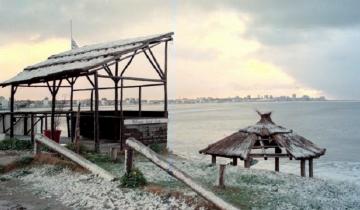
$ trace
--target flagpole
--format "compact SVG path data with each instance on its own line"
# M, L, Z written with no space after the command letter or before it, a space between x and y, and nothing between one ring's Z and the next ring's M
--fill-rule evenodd
M70 21L70 47L72 50L72 42L73 38L72 33L72 18Z

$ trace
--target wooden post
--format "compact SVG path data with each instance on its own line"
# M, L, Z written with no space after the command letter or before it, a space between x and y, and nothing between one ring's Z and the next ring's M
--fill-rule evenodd
M74 90L73 92L74 87L73 89L74 85L74 81L73 79L70 85L70 111L73 111L73 94Z
M79 103L77 112L76 116L75 133L75 139L76 151L79 155L80 151L80 110L81 104Z
M35 133L35 129L34 120L35 122L34 118L34 114L31 114L31 142L34 143Z
M53 80L52 91L52 100L51 117L51 129L52 139L54 139L55 127L55 116L56 100L56 80Z
M232 164L233 166L237 166L237 157L233 157L233 161Z
M219 169L219 176L218 183L219 187L224 188L225 188L224 179L224 174L226 166L225 164L220 164Z
M313 160L311 157L309 160L309 177L313 177Z
M279 172L279 157L275 157L275 171L278 172Z
M48 138L42 135L36 135L35 140L42 144L43 145L59 153L63 156L75 162L84 168L97 175L109 181L112 181L116 179L116 177L107 171L95 164L86 159L80 155L60 145Z
M23 123L23 134L24 136L28 135L28 125L27 127L28 123L27 125L28 118L27 114L24 114Z
M306 176L305 169L305 160L303 159L301 159L300 164L300 173L302 177L305 177Z
M251 163L251 159L249 158L247 159L245 159L244 162L244 168L250 168Z
M121 116L123 116L123 79L121 79L121 82L120 89L121 87L120 92L121 96L120 97L120 108Z
M125 153L125 170L128 175L131 172L133 164L133 150L130 148L126 148Z
M43 116L39 116L40 118L40 124L41 122L40 127L40 133L43 133L43 127L44 125Z
M168 54L168 42L165 42L165 47L164 64L164 81L165 79L164 84L164 110L167 117L168 106L168 102L167 99L168 101L167 88L167 72L168 58L167 60Z
M99 99L98 82L98 74L96 71L94 74L94 81L95 103L94 120L94 134L95 148L95 152L99 153L100 151L99 133Z
M48 117L46 113L45 116L45 130L48 130Z
M157 166L162 169L170 175L182 182L208 201L214 204L217 208L221 209L232 210L238 209L223 200L208 189L194 181L191 177L169 162L164 157L159 155L150 149L140 142L132 138L126 139L126 146L138 152L155 164Z
M5 114L2 114L2 126L3 132L4 134L6 129L5 120Z
M214 155L210 156L212 157L212 160L211 161L212 165L216 165L216 156Z
M14 98L16 90L14 86L12 84L11 86L10 103L10 138L13 138L14 136Z
M115 112L119 111L118 110L118 84L119 80L116 78L114 79L113 79L115 86L115 90L114 88L115 94L114 92L115 97L114 95L114 100ZM118 77L118 61L116 61L115 66L115 76Z
M275 171L278 172L279 172L279 157L275 157ZM281 149L277 147L275 149L275 154L277 154L281 153Z
M70 122L70 118L69 113L66 113L67 130L68 136L70 138L71 137Z
M36 155L41 153L40 146L42 145L35 140L33 143L34 143L34 154Z
M90 104L90 110L93 111L94 111L93 104L94 90L91 90Z
M120 140L119 138L120 142L120 149L123 150L124 140L123 136L124 130L123 121L124 123L123 107L123 88L124 82L123 84L123 79L121 79L120 84L120 89L121 87L120 92L121 96L120 97L120 130L119 128L120 132Z
M139 100L138 103L139 115L141 118L142 104L142 88L143 87L139 86L139 93L138 100Z

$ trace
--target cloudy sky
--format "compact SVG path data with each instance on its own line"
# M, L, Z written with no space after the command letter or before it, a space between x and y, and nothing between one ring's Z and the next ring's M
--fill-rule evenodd
M298 95L325 96L332 99L360 99L360 72L359 68L360 42L360 1L335 0L331 1L246 0L220 1L201 0L197 1L177 1L125 0L121 1L59 0L50 1L38 0L15 1L11 0L0 0L0 81L8 79L27 66L45 59L50 55L69 49L69 20L72 19L74 36L79 45L108 41L137 36L163 33L164 32L175 31L175 39L170 48L169 74L170 98L207 96L218 97L255 95L290 95L294 92ZM17 95L17 99L42 98L49 95L47 90L22 90ZM9 97L9 88L2 88L0 94ZM104 93L103 97L110 97L111 93ZM144 70L142 61L138 69ZM156 97L150 92L148 98Z

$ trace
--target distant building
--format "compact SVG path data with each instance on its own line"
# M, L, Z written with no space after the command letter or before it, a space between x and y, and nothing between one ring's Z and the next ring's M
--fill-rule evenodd
M296 99L296 94L292 94L292 98L295 99Z
M0 96L0 110L4 109L8 109L8 100L6 100L6 98L2 96Z
M49 103L50 105L48 97L45 97L42 101L43 108L44 107L49 107Z

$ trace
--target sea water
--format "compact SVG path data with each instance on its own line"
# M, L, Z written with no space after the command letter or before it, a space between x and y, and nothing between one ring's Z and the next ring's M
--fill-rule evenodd
M202 104L178 104L169 106L169 131L168 146L175 153L190 160L210 162L210 156L199 154L199 150L214 142L258 121L259 117L255 110L262 112L273 111L272 118L276 124L284 126L305 137L321 147L326 149L326 153L318 159L314 159L314 176L321 178L353 182L360 185L360 102L327 101L325 102L265 102ZM298 160L280 159L280 171L287 173L300 174L300 164ZM261 159L252 167L263 169L274 170L274 160L270 158L266 161ZM222 161L232 161L223 159Z

